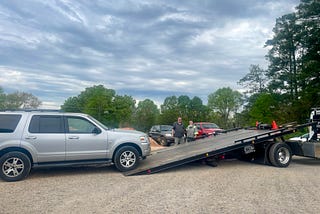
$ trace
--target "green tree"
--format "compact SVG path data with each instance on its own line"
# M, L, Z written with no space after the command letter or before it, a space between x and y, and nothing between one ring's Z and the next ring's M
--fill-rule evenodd
M278 118L276 115L276 111L280 109L279 108L277 100L272 94L262 93L256 97L254 104L251 107L249 111L250 121L249 121L251 125L255 124L256 120L257 121L270 124L274 120L278 120Z
M210 113L210 109L206 106L205 106L200 98L196 96L191 99L187 96L186 95L182 95L177 98L176 96L167 97L164 101L164 102L161 106L161 111L160 118L159 122L162 124L172 124L176 121L178 117L182 117L183 122L186 126L187 125L189 120L198 121L207 121L209 118Z
M159 110L157 106L153 101L149 99L145 99L145 100L139 102L135 112L134 119L135 128L138 130L146 132L151 128L151 126L155 124L158 116L159 116L160 113Z
M178 102L178 98L175 96L169 96L171 97L166 97L163 104L161 106L161 114L159 118L159 123L164 124L173 124L173 122L177 119L179 115Z
M320 106L320 55L320 5L320 1L316 0L302 0L295 13L287 14L277 19L274 29L274 37L265 44L271 48L267 56L270 65L268 71L268 75L271 81L269 87L273 93L281 94L281 108L286 107L282 112L291 112L288 116L292 119L301 122L307 115L311 107Z
M109 116L109 120L113 121L114 125L115 124L119 124L120 127L127 127L132 125L132 121L131 121L133 113L134 113L135 109L135 100L130 96L126 95L122 96L116 95L112 103L113 107L114 105L114 109L113 120Z
M231 114L233 114L237 112L242 103L242 95L241 93L237 91L233 91L231 88L227 87L228 88L221 88L216 91L216 92L209 94L208 99L208 107L214 112L218 113L219 117L221 118L221 122L219 125L226 128L231 126L229 120L231 116Z
M72 112L81 112L86 113L94 117L108 126L117 127L125 123L129 123L134 109L135 101L129 96L122 96L116 95L115 90L105 88L103 85L96 85L98 86L88 87L83 91L76 97L72 97L67 99L61 107L62 110Z
M179 116L181 116L183 121L185 121L185 124L189 119L189 117L192 111L191 106L191 101L189 97L190 96L182 95L178 97L178 108Z
M290 100L291 102L297 99L298 95L298 91L297 70L298 63L297 54L299 42L299 38L297 34L298 29L299 29L296 23L297 18L295 13L293 13L284 15L276 20L276 24L273 30L274 34L273 39L267 41L265 46L270 46L271 48L267 56L270 63L268 71L268 75L271 80L269 86L272 91L280 90L286 93L290 94Z
M5 102L6 94L4 92L2 87L0 85L0 110L4 110L5 108Z
M70 97L66 99L64 103L61 107L61 109L65 111L66 112L82 112L83 106L82 106L78 97Z
M22 92L17 91L17 92L12 93L5 96L4 108L6 109L10 109L14 110L19 109L34 109L38 108L41 104L41 101L36 97L30 93Z
M297 21L300 27L299 38L300 36L300 53L301 63L299 77L300 86L301 88L299 97L300 99L294 107L294 111L296 115L303 117L296 119L300 121L307 117L311 107L320 107L320 35L320 1L312 0L302 0L300 4L297 8Z
M259 65L250 65L249 72L249 73L239 80L238 84L242 85L243 86L248 89L248 90L245 92L250 94L257 93L261 93L265 91L266 91L267 83L266 71L260 68Z
M201 99L198 97L196 96L192 98L190 102L190 111L188 115L189 120L193 120L194 122L207 121L210 119L210 110L207 106L203 105L203 103Z

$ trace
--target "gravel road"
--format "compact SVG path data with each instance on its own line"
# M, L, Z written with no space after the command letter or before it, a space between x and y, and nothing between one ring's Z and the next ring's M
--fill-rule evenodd
M215 168L197 163L190 164L156 174L150 175L125 177L111 167L100 167L66 168L33 170L28 178L22 181L11 183L0 181L1 198L0 203L0 213L4 214L21 213L134 213L270 213L319 213L320 207L320 199L319 195L320 187L320 160L300 158L294 158L289 168L280 168L232 160L220 161L219 166Z

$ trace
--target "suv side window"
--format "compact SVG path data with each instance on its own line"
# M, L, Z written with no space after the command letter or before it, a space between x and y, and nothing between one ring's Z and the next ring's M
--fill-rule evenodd
M96 127L96 126L84 118L78 117L67 117L67 132L70 133L93 133L93 131Z
M5 115L0 115L0 133L13 133L16 128L21 118L21 115L7 114L8 115L4 114Z
M63 118L62 116L50 115L34 115L31 120L29 128L29 132L32 133L64 133L64 129Z

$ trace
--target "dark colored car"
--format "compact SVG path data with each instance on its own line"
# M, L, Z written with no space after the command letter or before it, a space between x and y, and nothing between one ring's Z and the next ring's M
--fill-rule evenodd
M155 125L153 126L152 126L149 132L149 136L153 139L158 143L163 146L168 146L173 143L174 143L174 139L172 135L172 130L173 126L171 125Z
M197 122L193 124L196 125L196 126L198 130L197 138L201 138L206 137L213 135L216 135L224 131L222 130L224 129L219 128L219 126L214 123L206 122Z

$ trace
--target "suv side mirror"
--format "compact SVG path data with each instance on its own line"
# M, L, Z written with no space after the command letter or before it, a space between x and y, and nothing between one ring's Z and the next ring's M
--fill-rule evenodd
M93 134L100 134L101 132L101 130L99 128L95 127L92 131Z

